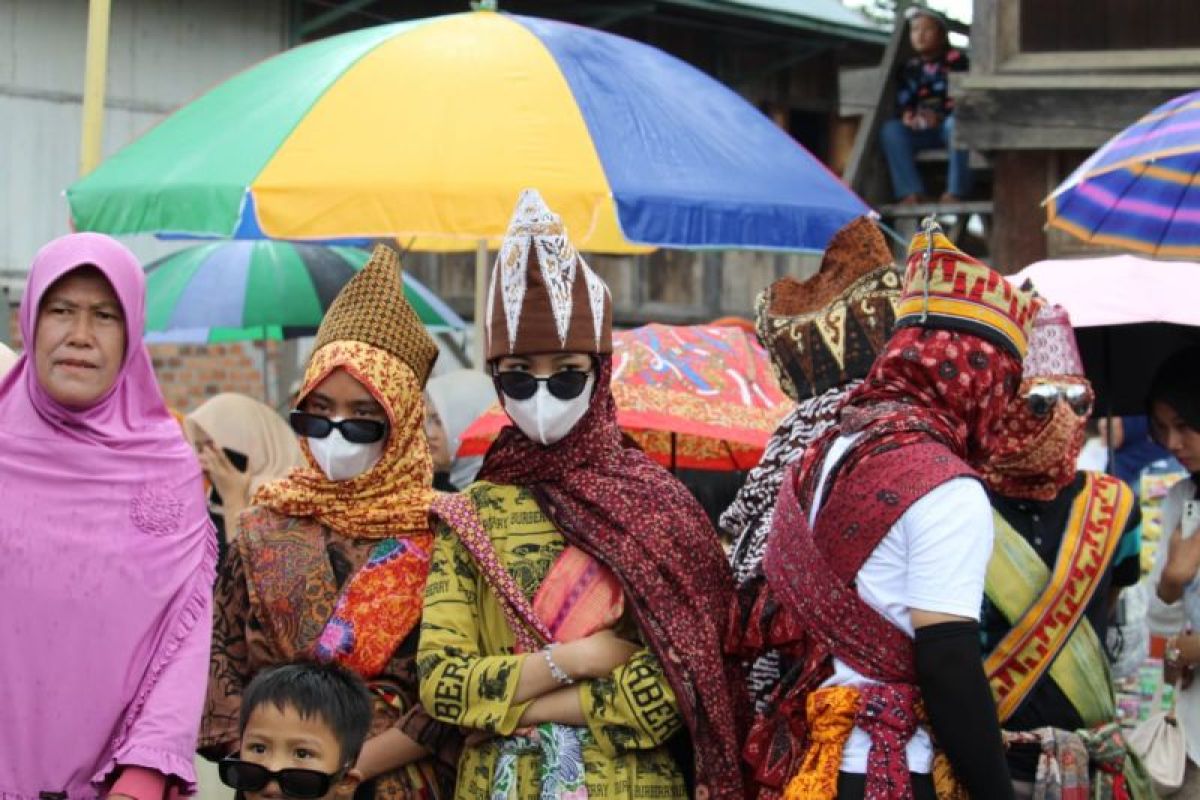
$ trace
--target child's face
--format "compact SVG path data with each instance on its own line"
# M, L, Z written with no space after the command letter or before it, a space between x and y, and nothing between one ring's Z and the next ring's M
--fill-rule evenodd
M272 703L263 703L251 713L242 735L240 757L244 761L260 765L273 772L288 769L307 769L331 775L340 771L343 767L340 744L329 725L318 717L304 718L291 706L281 710ZM277 782L273 780L259 792L244 792L246 800L286 800ZM352 792L357 780L357 774L351 771L331 787L325 797L330 798L342 794L342 789L347 788Z

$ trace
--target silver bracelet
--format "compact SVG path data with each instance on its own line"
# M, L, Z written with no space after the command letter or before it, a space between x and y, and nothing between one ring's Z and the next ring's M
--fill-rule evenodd
M559 685L564 686L569 686L574 684L575 680L564 671L554 660L551 651L558 643L552 643L545 646L541 652L548 666L552 676Z

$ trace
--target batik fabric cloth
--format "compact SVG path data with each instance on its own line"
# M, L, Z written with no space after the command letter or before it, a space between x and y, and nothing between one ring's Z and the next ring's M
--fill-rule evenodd
M373 695L372 736L394 727L430 751L432 755L374 780L376 800L430 799L451 797L461 738L457 730L432 719L420 705L415 661L418 633L409 598L424 591L424 569L389 571L388 559L419 559L428 565L429 552L419 553L412 538L356 539L344 536L309 517L288 517L258 506L242 514L241 535L232 547L216 589L213 645L207 702L200 737L201 753L216 760L237 750L239 716L244 688L260 670L302 659L334 658L361 672Z
M750 472L734 502L720 518L720 527L734 537L729 557L737 585L741 588L759 572L772 522L775 502L787 468L798 460L809 445L837 423L839 410L846 397L858 385L858 381L829 390L820 396L803 401L785 419L770 440L759 463ZM769 650L754 658L748 671L747 686L756 711L762 711L767 698L780 679L780 657L777 651Z
M291 472L286 478L263 485L252 501L286 516L312 517L342 535L356 539L380 539L392 536L424 537L426 550L429 542L428 510L436 494L432 488L433 468L424 431L424 410L421 384L410 367L388 351L359 341L333 341L315 352L306 371L301 399L337 369L343 369L367 388L387 412L388 438L376 466L349 480L331 481L315 461L305 439L300 439L306 465Z
M455 797L465 800L493 796L501 789L510 800L541 800L545 788L565 780L569 759L552 770L547 760L563 755L562 745L574 738L580 743L584 785L590 796L600 798L686 798L684 778L667 745L684 727L675 692L659 660L646 645L606 678L576 682L587 727L573 736L552 730L546 740L518 730L518 723L529 703L514 703L524 649L510 613L473 554L450 526L439 523L428 583L419 653L422 702L436 718L465 728L496 734L494 738L465 747L459 766ZM527 602L534 605L546 579L569 545L528 488L479 482L463 492L487 531L498 567L504 570ZM619 635L632 641L644 641L628 610L615 625Z
M692 739L698 785L706 786L713 798L741 797L739 747L747 709L744 694L744 674L739 659L724 656L722 646L728 613L735 600L734 584L724 551L703 509L680 482L638 449L626 446L616 419L616 406L611 390L612 358L601 354L591 406L572 431L550 448L535 443L514 427L504 428L487 456L480 478L491 482L528 487L563 537L601 562L617 576L644 641L658 657L675 694Z

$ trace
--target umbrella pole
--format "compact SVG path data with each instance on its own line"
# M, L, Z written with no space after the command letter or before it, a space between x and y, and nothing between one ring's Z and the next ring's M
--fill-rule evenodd
M89 5L86 48L81 140L80 175L86 175L98 166L102 157L102 137L109 38L110 0L90 0Z
M676 457L677 453L676 442L676 434L673 430L670 435L670 468L673 475L677 474L677 461Z
M1102 348L1104 355L1104 361L1102 375L1106 390L1105 429L1105 439L1107 454L1107 465L1106 472L1110 475L1115 475L1115 449L1112 436L1113 392L1111 369L1112 355L1111 336L1109 328L1106 326L1102 328Z
M262 368L264 399L263 401L265 405L272 406L270 395L270 381L269 374L270 361L268 349L268 341L264 327L261 343L263 364Z
M482 238L477 241L475 268L475 291L474 314L475 342L475 366L482 371L486 371L485 323L486 309L488 245L487 239Z

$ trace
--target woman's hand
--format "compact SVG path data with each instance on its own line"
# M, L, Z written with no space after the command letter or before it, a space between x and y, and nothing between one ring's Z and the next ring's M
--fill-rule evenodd
M244 507L249 503L250 474L238 470L230 461L223 451L214 444L206 444L197 456L202 468L226 505L237 503L240 507Z
M1196 664L1200 664L1200 636L1193 634L1182 634L1168 640L1167 649L1164 659L1164 682L1169 685L1179 681L1181 688L1188 689L1193 681Z
M573 679L590 679L607 677L618 667L624 664L642 647L638 644L621 638L611 629L604 629L587 637L556 647L553 653L556 662Z
M355 767L362 780L369 780L430 755L429 751L396 728L390 728L377 735L369 738L365 741Z
M1200 535L1194 535L1185 539L1182 535L1182 526L1178 526L1171 535L1168 546L1167 560L1160 578L1158 589L1159 598L1166 603L1173 603L1181 598L1187 586L1195 577L1200 568Z

